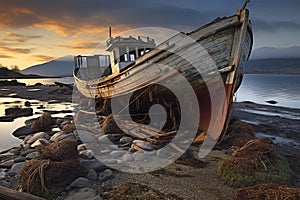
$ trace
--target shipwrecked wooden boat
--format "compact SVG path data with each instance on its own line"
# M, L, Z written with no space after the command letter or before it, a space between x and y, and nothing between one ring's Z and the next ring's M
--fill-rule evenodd
M232 108L234 94L239 87L243 77L243 68L249 57L252 49L253 39L251 24L249 18L249 12L246 8L246 3L234 16L218 18L194 31L186 34L181 33L174 36L157 46L154 40L148 37L110 37L107 41L107 50L110 55L76 56L74 74L75 84L80 93L85 97L95 99L95 109L99 115L111 115L111 98L117 98L121 109L117 112L122 115L122 108L128 107L133 121L143 124L150 124L149 111L150 107L156 104L162 105L167 113L166 125L162 128L163 133L176 131L180 125L182 112L189 113L191 126L197 126L198 132L195 142L202 140L213 120L213 126L220 125L224 134L227 128ZM178 74L186 78L197 96L198 105L186 105L192 109L184 110L172 92L163 86L167 83L170 84ZM211 57L222 80L222 84L225 89L225 98L217 101L218 105L212 108L211 89L209 89L203 75L212 73L216 69L211 69L207 62ZM183 35L188 37L204 48L208 56L204 57L188 42L182 42ZM189 60L199 60L198 65L202 66L201 75ZM180 88L180 83L177 88L184 96L185 88ZM168 70L162 66L171 66L175 70ZM200 109L200 113L194 112L196 106ZM189 99L187 95L185 103L190 104ZM188 59L183 58L178 55L187 55ZM194 120L197 115L200 120ZM129 102L123 101L130 98ZM215 80L208 80L214 83Z

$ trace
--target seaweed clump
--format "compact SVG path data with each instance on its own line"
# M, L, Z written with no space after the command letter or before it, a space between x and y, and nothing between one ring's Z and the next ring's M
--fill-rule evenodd
M78 158L78 153L76 147L76 140L61 140L63 141L56 142L49 145L39 147L38 150L40 152L40 156L25 163L21 170L20 183L22 191L29 193L49 199L53 198L75 179L86 174L84 170L80 165Z
M292 172L287 161L283 157L276 153L274 145L271 139L267 138L258 138L260 139L250 140L243 146L237 150L227 159L222 160L217 169L217 175L230 186L239 187L243 187L252 186L261 183L266 183L289 184L292 176Z
M255 186L237 189L234 194L233 200L245 200L243 199L251 200L261 200L278 199L278 200L282 199L295 200L300 199L300 189L296 188L290 188L286 186L282 185L275 184L269 183L271 184L259 184Z

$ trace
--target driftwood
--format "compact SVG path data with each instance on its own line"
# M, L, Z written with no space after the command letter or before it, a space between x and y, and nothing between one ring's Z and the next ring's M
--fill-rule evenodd
M21 192L7 188L0 186L0 199L11 200L25 200L23 199L30 200L46 200L43 198L39 197L23 192Z

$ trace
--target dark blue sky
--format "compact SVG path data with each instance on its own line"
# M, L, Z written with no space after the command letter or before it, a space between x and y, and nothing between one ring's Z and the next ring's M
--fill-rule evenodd
M16 57L23 59L24 67L32 62L45 61L60 56L64 52L69 51L69 54L75 54L84 48L77 48L83 46L89 49L101 40L107 38L107 27L112 25L115 32L123 31L134 28L145 27L160 27L173 29L177 31L190 31L220 16L226 16L234 14L243 4L245 0L122 0L55 0L51 1L31 0L0 0L0 63L10 63L15 62ZM248 6L253 25L255 41L254 48L266 46L275 47L281 47L300 46L300 42L299 38L300 32L300 0L252 0Z

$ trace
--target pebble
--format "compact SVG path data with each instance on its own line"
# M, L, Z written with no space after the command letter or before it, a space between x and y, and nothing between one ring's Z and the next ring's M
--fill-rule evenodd
M145 150L149 151L153 150L153 145L148 142L146 142L142 140L135 140L134 139L133 144Z
M130 137L122 137L119 142L122 144L125 144L130 143L134 140Z
M35 152L30 153L26 155L26 159L29 160L33 159L39 156L39 153L35 151Z
M97 141L97 139L94 135L94 134L88 131L78 130L77 129L78 136L79 134L80 140L84 143L95 143L93 142Z
M105 170L106 168L107 170L107 166L95 159L90 160L86 160L80 159L80 165L84 168L88 170L91 169L93 169L97 172L101 172Z
M34 134L27 142L28 144L32 144L39 139L43 139L41 138L48 140L50 139L50 136L45 132L41 132Z
M37 140L32 144L31 143L31 147L34 148L41 145L45 145L51 143L46 139L42 138Z
M75 192L71 191L69 195L63 199L68 200L104 200L98 195L97 195L95 190L91 188L83 188L79 189L79 190Z
M18 157L14 159L15 164L16 163L25 162L26 161L26 157Z
M76 139L76 136L72 133L68 134L63 131L62 131L55 133L50 139L51 142L62 141L60 140L69 139Z
M108 138L113 141L119 141L121 139L122 135L120 134L108 134Z
M25 156L31 153L37 151L34 149L29 149L25 150L21 152L21 156Z
M8 188L12 187L11 186L9 183L3 180L0 180L0 186Z
M19 162L21 163L17 163L12 166L10 172L17 174L21 173L20 172L21 167L26 163L24 162Z
M98 142L104 144L108 144L112 142L110 141L108 135L103 135L99 137L98 138Z
M112 178L113 176L113 174L111 170L110 169L106 169L106 170L99 174L98 177L98 181L103 182L108 180Z
M23 142L24 140L24 144L28 144L28 142L32 137L32 135L28 135L24 138Z
M92 159L95 155L94 151L90 150L84 150L79 152L79 157L83 158L84 159Z
M0 167L3 168L11 168L14 163L14 160L10 160L6 161L0 164Z
M69 188L84 188L88 186L89 185L89 181L88 179L83 177L80 177L78 178L71 183L68 187Z
M87 144L81 144L77 146L77 150L80 151L87 150L86 145Z
M126 151L114 150L116 151L112 151L109 155L113 158L120 158L126 153L128 153Z
M88 172L87 176L85 177L88 179L93 181L97 180L97 173L94 169L90 169Z

